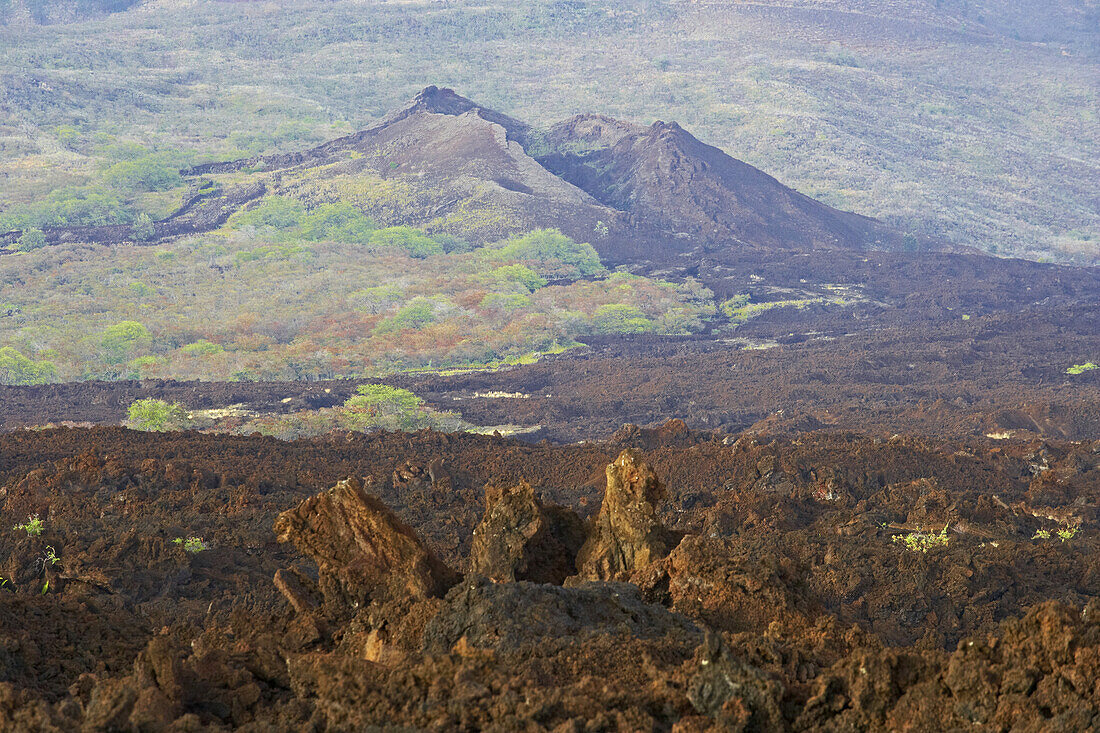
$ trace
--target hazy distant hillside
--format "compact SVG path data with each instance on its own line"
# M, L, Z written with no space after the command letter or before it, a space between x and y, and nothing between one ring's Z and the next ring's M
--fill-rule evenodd
M574 112L592 111L645 124L675 120L699 138L834 207L879 218L905 233L927 235L995 253L1100 263L1100 205L1093 182L1100 177L1100 69L1096 54L1097 2L965 2L961 0L787 2L537 1L221 3L160 0L130 11L79 22L0 27L0 225L130 222L144 211L155 219L176 207L186 189L173 169L203 161L300 150L368 125L428 84L448 85L503 113L544 127ZM72 3L47 7L115 7L116 3Z
M31 21L42 24L74 21L124 11L140 4L143 0L0 0L0 19L9 23L13 18L17 21Z
M904 20L975 33L985 32L1005 35L1017 40L1040 42L1085 42L1095 39L1100 32L1100 4L1095 0L1031 0L1025 3L1018 0L751 0L697 0L697 4L713 6L765 6L796 11L851 13L886 19ZM1091 50L1083 46L1082 51Z

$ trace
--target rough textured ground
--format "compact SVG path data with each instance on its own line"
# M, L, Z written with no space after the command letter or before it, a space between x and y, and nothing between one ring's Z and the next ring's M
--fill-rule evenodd
M877 439L848 434L805 433L794 437L697 434L676 421L656 430L624 428L609 442L558 447L487 437L431 434L356 436L286 443L264 438L134 433L115 428L8 433L0 437L0 563L8 583L0 593L0 719L9 730L363 729L372 725L418 729L571 730L849 730L946 728L1084 730L1095 724L1100 643L1096 533L1100 446L1097 442ZM637 550L653 536L647 508L674 541L670 554L633 552L627 584L578 578L559 584L457 577L469 568L493 568L568 515L621 517L585 531L603 548L609 536ZM493 522L522 528L503 546L471 542L485 511L487 484ZM347 477L358 478L351 491L295 509L317 529L303 546L305 525L275 518ZM406 582L429 566L434 583L358 584L376 568ZM922 553L898 541L914 533L948 539ZM41 537L6 529L36 513L46 522ZM352 553L340 567L360 569L326 576L324 560L332 550ZM172 539L201 536L211 548L191 555ZM357 537L355 552L332 540L345 531ZM641 452L606 469L622 449L634 446ZM502 491L526 479L533 492ZM386 541L405 525L407 540ZM572 540L554 552L570 558Z

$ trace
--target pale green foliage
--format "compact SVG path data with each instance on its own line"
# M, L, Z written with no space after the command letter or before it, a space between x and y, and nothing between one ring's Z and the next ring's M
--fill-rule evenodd
M521 262L528 265L540 274L555 277L590 277L607 272L595 249L588 243L577 243L556 229L540 229L507 240L489 253L493 256L497 256Z
M634 334L650 332L654 330L654 324L650 319L646 318L644 312L639 307L623 304L607 304L599 307L596 311L593 318L593 327L597 332L605 334Z
M105 180L115 187L137 191L163 191L183 185L183 180L178 172L178 164L166 156L153 154L134 160L125 160L111 166L104 175Z
M348 399L344 405L347 409L364 410L377 410L381 412L388 412L401 413L417 409L422 406L423 400L410 391L382 384L366 384L357 387L356 395Z
M514 283L520 285L532 293L546 285L547 281L532 269L524 265L518 264L499 266L488 274L492 281L500 283Z
M301 236L312 241L335 241L360 244L365 244L369 242L375 229L374 221L347 202L321 204L300 218Z
M1074 538L1079 530L1079 526L1067 526L1059 529L1057 533L1062 543Z
M1066 374L1071 375L1079 375L1091 370L1100 369L1100 365L1092 362L1085 362L1087 363L1071 366L1066 370Z
M111 191L92 186L68 186L53 190L42 199L32 203L15 205L0 213L0 230L37 228L58 226L126 224L133 220L133 213L118 195Z
M197 357L213 355L223 352L224 348L220 345L204 339L182 346L180 351L187 356Z
M1062 543L1074 539L1080 530L1080 523L1064 523L1055 532ZM1038 529L1033 536L1032 539L1048 540L1052 538L1052 531L1045 529Z
M437 300L424 297L416 297L409 304L400 309L393 315L381 321L374 329L374 333L380 335L408 330L419 330L429 325L435 321L439 304Z
M407 430L419 428L424 410L424 404L422 399L410 391L382 384L365 384L358 387L355 394L344 403L345 414L342 422L357 429L363 429L376 426L381 427L394 422L399 429Z
M616 323L614 309L600 312L600 328L672 334L697 332L714 312L713 294L693 280L676 283L616 273L604 279L579 279L547 285L538 265L503 258L490 246L466 253L438 255L414 262L403 249L326 241L310 243L252 232L228 231L175 240L147 247L54 247L0 260L0 280L17 277L23 286L4 291L0 313L20 313L19 318L0 318L0 348L35 348L35 359L48 358L56 367L56 379L163 377L230 380L353 378L419 369L443 370L495 364L548 350L552 344L573 344L596 331L593 321L602 306L618 304L638 308L624 315L652 322Z
M526 307L531 303L531 298L522 293L516 292L504 293L492 292L485 295L478 305L479 309L487 311L498 311L503 313Z
M47 383L56 380L56 366L50 361L35 361L25 356L12 347L1 347L0 352L0 384L17 385L34 385Z
M293 198L281 196L270 196L263 199L260 204L233 217L233 224L239 228L247 226L251 226L258 229L269 228L276 230L289 230L296 229L306 214L305 205Z
M420 258L444 254L444 246L433 239L420 230L406 226L397 226L377 230L372 234L368 242L371 247L379 248L390 247L404 249L411 257Z
M147 328L141 323L134 321L123 321L105 329L100 335L99 341L103 352L104 361L109 364L120 364L139 352L147 350L152 346L152 338Z
M41 535L44 531L45 523L38 514L32 514L24 523L15 525L12 530L19 531L25 531L28 536L36 537Z
M210 545L200 537L194 536L190 536L186 538L177 537L172 540L172 543L182 547L187 553L195 554L210 549Z
M27 252L44 247L47 243L46 237L41 229L31 227L23 231L16 244L15 249L18 251Z
M128 371L127 377L131 379L139 379L146 376L161 363L156 357L149 355L134 358L125 364Z
M398 285L386 284L362 289L349 294L347 298L350 307L372 314L382 313L401 301L404 294L402 289Z
M892 538L893 543L903 544L908 551L926 553L931 549L948 546L950 538L947 534L949 525L945 525L939 533L929 532L915 532L902 536L896 536Z
M131 228L131 237L136 241L150 241L155 235L155 226L153 220L145 213L139 214Z
M128 423L130 427L139 430L159 432L175 429L181 429L186 427L188 422L187 413L183 406L178 403L170 403L163 400L150 398L135 400L128 409Z

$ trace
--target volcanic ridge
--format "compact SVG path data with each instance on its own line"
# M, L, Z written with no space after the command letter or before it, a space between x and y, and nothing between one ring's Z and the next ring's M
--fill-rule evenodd
M205 164L181 171L192 183L190 193L176 213L154 223L154 240L211 230L224 224L232 214L270 194L297 197L309 206L335 198L333 181L367 175L408 184L416 190L415 201L386 223L425 226L486 242L536 228L555 227L579 241L590 241L604 259L614 264L633 261L674 262L677 255L726 249L845 250L898 249L904 242L900 234L872 218L837 210L786 187L763 172L699 141L676 123L657 122L645 128L594 114L582 114L543 131L487 108L446 89L429 86L398 111L366 129L300 152ZM45 233L51 244L68 241L123 242L132 239L129 226L50 228ZM21 233L9 231L0 241L12 244Z

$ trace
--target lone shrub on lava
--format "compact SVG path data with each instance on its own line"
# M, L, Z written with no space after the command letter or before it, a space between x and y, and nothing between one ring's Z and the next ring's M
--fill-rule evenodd
M1085 362L1087 363L1071 366L1066 370L1066 374L1071 375L1079 375L1085 373L1083 372L1100 369L1100 365L1092 362Z
M191 536L185 539L181 537L177 537L171 541L174 544L180 546L188 553L195 554L210 549L210 545L200 537Z
M44 530L45 521L40 518L37 513L28 517L24 523L15 525L12 530L19 531L21 530L26 532L28 536L36 537L41 535Z
M945 525L943 529L938 533L930 532L914 532L904 536L896 536L891 539L895 543L903 544L908 551L926 553L931 549L939 547L946 547L949 543L949 539L947 532L949 525Z
M188 424L188 417L185 409L180 403L171 403L158 399L139 399L132 403L128 409L128 426L134 429L146 431L163 432L169 430L186 428Z

